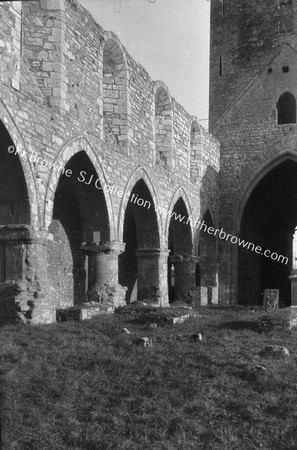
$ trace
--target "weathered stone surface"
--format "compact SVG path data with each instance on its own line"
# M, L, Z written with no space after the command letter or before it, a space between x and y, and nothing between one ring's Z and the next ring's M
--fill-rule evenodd
M56 309L56 318L57 322L80 321L87 320L102 314L111 313L115 310L110 306L93 303L94 304L86 304L78 305L65 309Z
M267 367L262 365L257 365L252 368L252 370L256 373L262 373L262 374L266 372L267 371Z
M276 357L289 356L289 350L285 347L277 345L268 345L259 353L264 356L267 355L275 356Z
M200 333L196 334L194 334L189 337L189 341L195 342L198 341L200 341L201 343L202 339L202 334Z
M212 1L211 6L210 98L210 130L221 142L220 200L220 225L227 235L221 240L220 257L220 302L249 305L261 305L263 289L270 288L279 289L280 306L288 306L292 303L289 280L292 267L292 240L296 224L295 207L297 140L296 120L294 116L297 108L292 107L293 117L289 114L288 121L279 120L282 115L277 105L283 93L291 93L296 98L297 3L293 1L277 2L268 0L258 1L237 0L228 2ZM239 248L235 238L231 243L231 235L252 244ZM289 100L285 109L289 111Z
M180 324L186 322L184 321L190 317L190 315L189 314L185 314L178 317L168 318L168 322L174 324Z
M258 320L258 328L260 332L265 331L282 330L291 329L297 325L297 310L294 308L285 308L278 311L268 314L261 315Z
M266 289L264 290L263 303L263 309L267 312L272 312L277 310L279 305L279 290L277 289Z
M148 337L142 337L144 338L140 338L135 341L136 344L138 345L146 348L147 347L152 347L153 345L153 343L152 338Z
M133 60L114 33L104 31L84 8L75 6L72 0L43 0L34 2L5 2L1 3L0 40L1 61L0 74L1 103L0 108L0 187L1 193L0 226L25 226L29 236L38 233L46 238L32 241L19 230L13 243L8 235L0 242L0 286L21 281L26 287L22 295L7 297L0 306L3 320L11 321L18 302L18 317L30 323L54 321L55 312L79 305L85 298L100 305L69 312L69 316L90 317L102 308L113 309L133 299L146 300L160 306L168 306L168 276L169 236L173 235L174 245L187 263L177 278L178 296L192 304L201 287L195 282L198 230L195 224L208 204L217 226L218 220L219 143L171 95L163 81L154 82L144 68ZM182 211L185 221L176 228L169 215L174 211ZM185 269L188 263L191 267L188 275Z
M128 330L130 329L124 328L122 329L122 333L124 333L128 335L129 335L132 333Z

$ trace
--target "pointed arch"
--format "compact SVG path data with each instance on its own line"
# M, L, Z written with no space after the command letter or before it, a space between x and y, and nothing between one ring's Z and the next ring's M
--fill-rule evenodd
M187 212L188 217L192 219L192 211L188 197L184 188L183 187L179 187L175 192L173 195L166 214L165 233L166 236L168 236L170 223L171 219L171 214L173 210L175 205L179 199L180 198L182 199L185 205ZM193 230L191 230L192 239L193 241ZM191 220L190 219L189 224L191 224Z
M152 198L156 211L156 215L159 232L161 237L162 223L160 214L158 214L157 209L159 202L158 196L150 177L148 173L144 167L140 167L131 175L129 180L125 188L123 197L121 201L120 208L118 224L118 232L119 240L122 241L123 239L123 231L124 219L126 210L131 192L135 185L142 179L145 183Z
M157 163L162 164L166 167L172 167L173 163L173 103L167 86L161 80L154 83L155 107L155 123L154 132L156 151L156 159Z
M293 151L285 151L269 159L260 166L252 178L246 185L243 194L237 203L233 218L234 234L239 235L243 241L250 243L246 248L231 245L232 271L231 275L234 283L234 291L239 304L261 304L263 299L261 295L265 289L278 289L280 306L290 306L292 299L289 279L293 262L292 241L297 221L297 217L295 205L295 193L297 189L296 179L297 169L297 154ZM270 255L280 255L279 259L269 258ZM260 251L253 251L257 245Z
M119 262L119 281L123 286L127 286L126 300L128 303L135 300L147 300L159 303L164 301L163 297L167 295L162 285L164 278L160 275L165 266L161 263L161 249L160 226L155 208L156 194L149 178L145 170L141 168L135 172L130 179L124 196L122 200L121 212L124 216L120 217L119 224L120 228L119 232L120 238L125 244L125 252L120 255Z
M129 128L128 125L130 113L129 110L129 74L126 51L117 36L113 32L106 31L103 36L104 42L102 49L103 58L102 77L102 97L103 135L105 138L109 135L115 139L118 145L127 147L128 143Z
M32 228L36 230L40 229L41 224L40 221L40 214L36 180L33 169L28 157L21 156L19 159L21 164L25 179L27 187L29 199L30 207L30 223ZM1 99L0 106L0 118L3 124L8 132L19 155L29 155L29 152L25 143L17 126L12 117L12 115L6 106L4 105Z
M238 201L235 208L233 216L234 217L233 224L233 234L235 235L240 232L240 226L244 209L246 205L248 200L254 189L258 184L270 171L278 166L287 160L291 160L297 163L297 153L290 150L286 150L273 157L260 166L254 173L253 177L247 181L244 187L242 196Z
M108 185L108 180L102 165L97 155L91 145L85 137L78 137L73 139L63 146L61 150L58 153L55 159L59 167L65 167L67 163L73 156L79 152L84 151L87 155L94 167L101 184ZM61 172L52 168L48 180L46 191L43 213L43 224L47 230L51 222L53 211L55 194L59 181ZM111 241L116 239L116 230L114 218L113 203L112 205L111 196L109 192L104 192L110 227L110 239Z

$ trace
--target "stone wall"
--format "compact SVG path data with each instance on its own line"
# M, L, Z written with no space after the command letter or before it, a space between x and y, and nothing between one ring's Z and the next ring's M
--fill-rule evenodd
M0 68L0 84L1 92L0 119L8 134L17 151L8 155L6 143L1 139L1 158L8 161L6 170L13 170L17 163L23 171L30 213L27 222L32 236L37 232L41 237L34 241L39 263L47 273L39 276L37 268L35 278L43 297L38 294L28 316L25 310L30 306L22 304L22 311L30 322L53 321L55 308L67 307L85 300L85 293L93 287L102 271L104 259L114 277L100 284L116 286L117 296L126 294L117 281L117 257L124 251L123 236L141 255L138 270L138 291L145 290L139 281L144 279L145 268L151 267L154 274L151 295L157 303L168 304L167 262L170 215L176 202L181 198L185 205L185 212L197 220L202 213L201 202L204 208L210 207L218 221L217 181L219 169L219 145L171 95L164 83L153 81L143 67L133 60L117 37L97 24L89 13L74 0L42 0L22 2L4 2L0 4L0 46L3 62ZM132 190L139 199L143 195L152 208L146 208L138 203L129 211ZM191 232L191 249L186 252L196 255L198 234L194 228ZM156 243L150 236L147 229L150 223L155 224ZM5 277L3 283L16 283L20 281ZM132 243L133 227L136 227L137 239ZM11 226L16 222L12 219L1 224ZM14 205L17 201L12 194L8 200ZM1 205L1 215L9 205ZM21 35L19 24L22 13L22 30ZM131 228L130 235L125 227Z
M220 225L225 231L268 249L282 253L289 258L289 265L268 266L263 254L256 259L248 249L239 255L238 246L220 239L220 297L222 302L253 304L261 302L260 295L264 288L279 288L288 298L291 256L290 244L296 219L293 213L293 183L290 189L286 179L297 158L297 138L296 123L278 124L277 102L283 93L290 92L296 99L297 93L296 75L297 25L297 2L257 1L233 1L223 2L213 0L211 26L211 62L210 115L211 131L221 142L220 205ZM287 243L279 245L283 236ZM278 175L273 170L284 170ZM283 303L290 302L285 297ZM285 168L282 163L289 163ZM239 290L238 283L243 283ZM239 268L239 260L243 261Z

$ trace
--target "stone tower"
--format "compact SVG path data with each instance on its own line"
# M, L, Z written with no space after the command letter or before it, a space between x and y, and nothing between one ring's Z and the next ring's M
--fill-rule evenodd
M295 304L293 282L290 278L294 257L292 249L292 241L297 221L297 144L296 121L297 71L297 0L212 0L211 10L210 103L210 126L212 133L221 141L221 162L220 225L229 236L228 240L220 239L221 299L226 303L260 304L264 289L279 289L281 305ZM232 235L245 242L238 245L235 237L231 240Z

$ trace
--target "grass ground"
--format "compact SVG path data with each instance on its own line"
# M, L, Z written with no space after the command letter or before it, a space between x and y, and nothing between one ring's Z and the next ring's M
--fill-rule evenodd
M200 315L179 325L166 325L151 329L131 316L105 316L81 323L63 323L46 326L7 326L0 329L0 356L2 439L3 450L20 450L67 449L98 450L119 449L123 450L276 449L297 449L297 330L271 332L258 334L256 326L257 312L211 309L199 310ZM291 355L281 358L258 356L262 348L271 343L287 346ZM144 348L136 345L135 339L144 336L153 337L153 347ZM202 333L203 341L191 339L192 334ZM120 332L124 326L131 330L131 335ZM259 372L255 367L259 364L267 367Z

